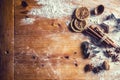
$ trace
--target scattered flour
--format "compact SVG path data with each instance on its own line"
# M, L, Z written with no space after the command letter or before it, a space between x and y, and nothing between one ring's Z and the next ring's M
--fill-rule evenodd
M108 71L102 71L101 73L97 75L99 78L99 80L119 80L120 79L119 74L120 76L120 67L119 69L120 63L118 62L112 62L111 58L109 58L105 57L104 53L102 52L105 50L97 47L97 50L101 51L98 53L96 57L92 58L90 62L94 65L97 66L103 63L104 60L105 62L105 60L109 62L110 66L110 70ZM116 32L112 32L107 35L117 44L120 45L120 31ZM106 76L109 76L109 78L104 77ZM106 74L107 73L109 74Z
M75 1L73 0L35 0L39 5L42 4L43 6L39 8L33 8L28 14L42 17L51 18L59 18L68 16L72 14L74 10L78 5L76 5L72 4L72 1ZM107 79L108 80L114 80L116 76L120 75L120 71L119 69L120 63L116 64L112 63L111 60L111 59L105 57L103 53L103 51L104 49L97 48L97 50L101 51L97 54L97 56L91 59L91 63L97 66L97 65L101 64L104 60L106 60L110 62L110 66L111 66L110 70L106 72L107 71L104 71L99 74L98 73L99 80L106 80L104 77L105 77L105 74L106 76L108 72L110 77L111 78ZM120 45L120 35L119 37L120 32L116 32L114 33L112 32L108 34L109 37L119 45ZM92 17L88 19L89 23L92 24L98 24L102 23L102 22L104 18L101 19L101 16L97 17ZM25 25L29 24L33 24L35 20L34 18L25 18L21 20L21 24L25 24ZM56 37L58 38L54 37L57 35L55 34L51 36L48 37L51 37L52 40L56 41L60 40L60 37ZM70 37L73 41L74 40L78 39L79 35L73 35ZM105 21L107 22L103 22L111 26L115 25L114 24L114 21L113 23L109 21ZM52 52L49 47L48 50L50 55ZM65 23L68 25L69 23L69 21ZM76 1L83 1L81 0L75 0ZM120 78L117 79L120 80ZM54 70L53 71L54 73Z
M28 25L29 24L33 24L35 20L34 18L24 18L21 20L21 24Z
M118 62L112 62L111 58L109 58L105 57L104 53L102 52L106 49L102 48L97 47L97 50L101 52L97 53L95 57L91 58L90 64L91 63L95 66L97 66L103 63L104 60L105 62L105 60L109 62L110 66L110 70L108 71L103 71L96 75L100 78L97 80L120 80L120 76L119 78L120 72L120 67L119 69L120 63ZM114 20L104 20L105 18L105 16L99 15L101 16L93 17L88 18L87 22L89 23L87 24L99 24L104 23L108 25L109 25L110 29L110 31L107 35L109 38L113 40L116 44L120 46L120 31L115 27L116 25L116 21ZM108 16L107 13L104 13L104 15ZM108 76L110 77L105 77Z
M34 0L38 3L37 4L41 5L40 4L44 5L42 7L34 8L33 8L29 11L27 15L29 15L43 17L55 19L69 16L73 13L74 9L78 6L77 4L73 4L71 3L75 1L73 0L56 0L58 1L54 0ZM33 18L24 18L21 20L21 24L27 25L28 24L34 24L32 23L36 20ZM83 0L76 0L74 0L78 2L79 1L79 2Z
M58 18L65 17L71 15L73 11L77 6L78 5L73 5L72 2L73 1L75 0L56 0L58 1L54 0L34 0L38 2L36 3L40 5L41 3L43 5L42 8L33 8L28 14L32 15L36 15L49 18Z

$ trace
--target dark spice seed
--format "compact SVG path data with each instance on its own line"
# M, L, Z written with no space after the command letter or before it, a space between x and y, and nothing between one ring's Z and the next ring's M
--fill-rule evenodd
M88 64L84 67L84 71L87 72L92 71L93 67L92 64Z
M77 63L74 64L77 68L78 64Z
M32 56L32 59L36 59L36 56Z
M44 67L44 64L40 65L43 67Z
M119 47L115 49L116 54L117 53L120 53L120 47Z
M97 66L97 67L99 70L103 70L103 67L101 66Z
M112 57L113 54L110 54L113 52L109 50L106 50L104 53L106 57Z
M74 54L77 54L77 52L74 52Z
M67 59L69 59L69 56L63 56Z
M95 67L94 67L92 71L95 73L99 73L100 72L99 68Z
M115 62L119 61L119 59L118 55L114 55L111 57L113 62Z

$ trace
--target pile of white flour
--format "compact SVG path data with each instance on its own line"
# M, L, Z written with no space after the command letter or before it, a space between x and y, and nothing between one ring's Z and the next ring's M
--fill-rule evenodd
M50 18L58 18L65 17L72 14L73 11L76 7L76 5L73 5L72 2L73 1L75 0L34 0L38 2L36 3L40 5L41 3L43 5L42 8L33 8L28 14L40 16Z

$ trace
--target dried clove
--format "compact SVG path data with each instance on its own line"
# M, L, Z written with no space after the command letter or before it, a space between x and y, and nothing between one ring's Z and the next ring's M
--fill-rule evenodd
M85 73L86 72L88 72L92 71L94 73L98 73L103 70L109 70L110 68L110 66L107 61L105 61L100 65L95 67L91 64L87 64L84 68Z
M99 73L100 71L98 67L94 67L92 71L95 73Z
M104 70L102 66L98 66L96 67L100 70Z
M108 62L104 61L102 65L95 67L94 67L92 71L95 73L98 73L102 70L109 70L110 68L110 64L109 66Z
M120 53L120 47L117 47L115 50L116 53Z
M88 72L93 71L91 70L95 67L91 64L87 64L84 68L85 73L86 72Z
M92 71L95 73L98 73L102 70L104 70L103 66L101 64L100 66L94 67Z
M116 62L120 60L119 59L118 55L115 55L115 54L110 58L112 58L112 62Z
M104 52L105 56L109 58L110 57L112 57L113 53L112 55L112 51L108 50L107 50Z

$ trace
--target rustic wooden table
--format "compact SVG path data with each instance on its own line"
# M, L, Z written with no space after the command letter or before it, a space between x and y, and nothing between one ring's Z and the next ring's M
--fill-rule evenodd
M89 63L89 60L86 60L82 58L80 47L81 42L87 40L87 37L83 35L80 33L73 33L69 30L67 24L66 26L66 21L71 19L69 17L61 19L55 19L43 18L30 15L27 15L27 11L31 10L33 8L43 6L41 5L37 5L35 1L33 0L24 0L26 1L28 5L26 8L21 6L21 1L23 0L10 0L12 1L7 0L6 2L3 0L0 2L0 6L2 9L0 19L1 26L0 33L0 38L1 44L0 49L1 53L0 55L1 65L4 66L0 68L0 71L2 71L2 74L0 74L1 80L12 80L13 78L16 80L40 80L49 79L47 80L56 79L61 80L65 79L76 80L86 80L84 79L91 80L97 80L98 76L93 74L89 73L86 74L83 69L85 65L85 64ZM81 4L89 8L90 9L95 7L100 4L101 4L105 5L105 9L110 11L110 13L113 11L119 14L120 10L116 8L119 6L119 0L113 1L115 0L112 0L105 2L105 0L95 0L87 1L89 0L84 0L83 3L76 4L81 6ZM20 21L24 18L30 18L34 17L36 19L33 24L27 25L21 25Z

